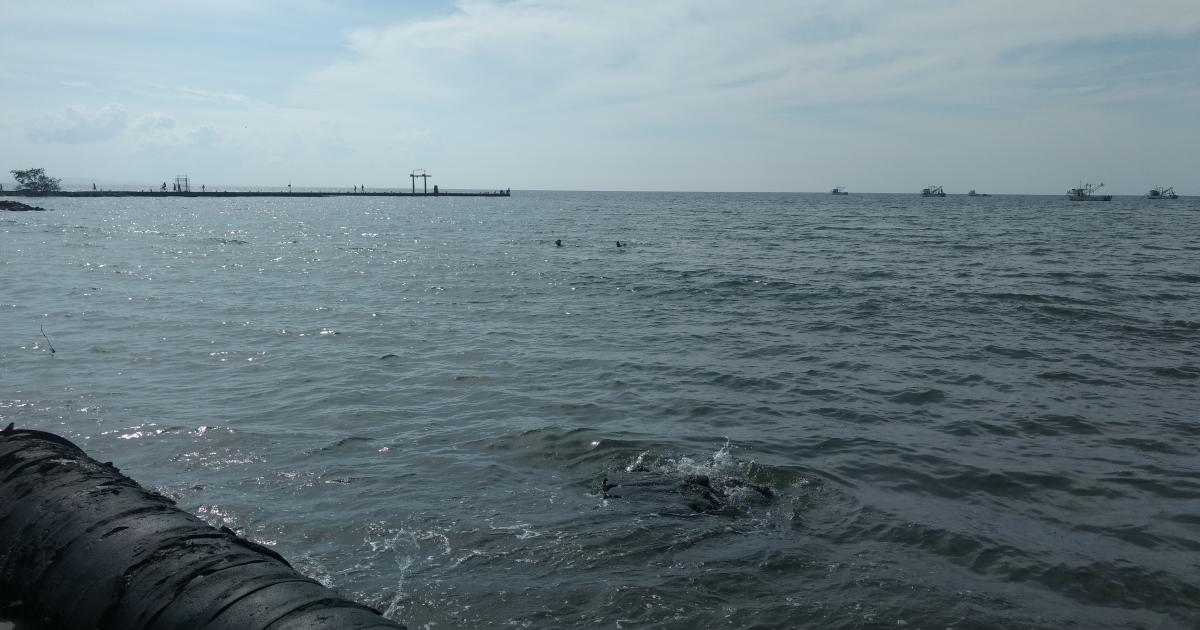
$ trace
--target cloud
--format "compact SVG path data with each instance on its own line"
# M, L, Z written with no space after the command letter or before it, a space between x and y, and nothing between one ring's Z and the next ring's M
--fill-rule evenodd
M128 114L124 107L118 104L110 104L94 110L78 105L70 106L59 112L51 114L33 122L29 130L31 136L38 139L67 143L81 143L107 140L117 137L127 129Z
M238 93L210 91L185 87L178 87L177 92L185 96L201 99L235 103L244 103L250 99L246 96Z
M355 123L392 132L401 127L429 129L428 139L414 146L437 169L437 158L454 159L449 146L471 146L477 156L511 154L525 160L505 162L521 172L555 177L574 168L581 179L601 173L653 173L641 181L616 185L654 187L673 178L675 187L709 188L724 169L747 164L774 179L738 183L747 187L788 188L796 181L791 173L820 168L830 172L872 159L860 167L906 181L912 175L894 166L913 148L937 137L936 147L920 158L924 171L953 168L991 142L1011 155L1040 142L1068 143L1124 125L1130 132L1151 123L1128 117L1126 107L1158 105L1167 93L1181 102L1200 96L1192 64L1200 55L1200 16L1191 0L1151 0L1138 5L1112 0L1072 0L1014 5L1008 0L950 3L939 0L760 0L735 10L719 0L686 0L579 2L571 0L462 0L449 14L358 29L349 34L349 56L305 76L290 96L290 104L336 114L353 102ZM1170 23L1143 19L1145 15L1172 15Z
M181 128L175 118L161 112L153 112L141 116L130 125L130 132L143 148L158 151L210 146L218 142L220 137L213 125L205 124L195 127Z
M1084 64L1051 58L1021 59L1019 51L1079 41L1104 42L1115 37L1140 37L1156 40L1200 32L1200 15L1191 1L1157 0L1149 7L1127 3L1072 0L1015 7L1005 0L952 3L916 0L902 3L867 0L827 1L761 0L734 12L717 0L664 0L650 4L628 0L588 3L563 0L460 1L451 15L353 31L349 41L354 57L312 74L308 87L330 93L353 93L404 106L472 104L484 99L495 108L532 107L540 111L606 108L624 109L631 104L670 107L673 111L725 115L747 107L766 112L778 107L870 104L902 99L997 106L1030 98L1067 97L1041 90L1039 82L1076 79L1075 72L1095 72ZM1178 16L1167 24L1143 19L1147 13ZM1101 48L1088 57L1122 55L1120 48Z
M191 130L184 136L187 146L196 148L209 146L215 144L220 140L220 136L215 127L211 125L203 125Z
M127 136L146 149L160 150L207 147L220 142L221 136L216 126L209 124L181 127L175 117L156 111L144 114L131 119L131 114L120 104L111 104L93 110L79 105L71 106L34 122L29 129L29 135L36 139L67 143L78 143L107 141Z
M174 118L161 112L153 112L140 117L131 124L131 129L138 131L146 131L170 129L174 128L178 122Z
M178 127L174 118L152 115L141 118L131 129L131 133L143 150L157 153L210 147L219 143L222 138L216 126L207 124L191 127Z
M41 31L29 30L0 45L17 62L0 68L29 97L7 105L29 152L62 150L55 143L115 139L96 150L120 149L150 165L175 151L214 156L207 166L245 177L389 178L420 166L470 184L495 180L515 186L591 188L754 189L825 189L838 182L860 191L867 172L878 190L906 189L940 172L1005 174L1011 181L971 181L977 187L1035 189L1062 176L1061 169L1109 171L1107 166L1076 165L1111 154L1169 174L1194 163L1182 139L1198 134L1194 104L1200 97L1200 15L1193 0L1059 0L1053 3L925 0L759 0L732 10L724 0L604 0L467 0L398 5L304 0L299 8L282 0L218 1L215 19L198 19L210 10L201 0L183 0L166 8L143 0L116 0L125 10L86 8ZM129 113L101 112L104 100L58 111L86 94L126 103ZM24 22L39 25L38 12L52 9L22 7Z

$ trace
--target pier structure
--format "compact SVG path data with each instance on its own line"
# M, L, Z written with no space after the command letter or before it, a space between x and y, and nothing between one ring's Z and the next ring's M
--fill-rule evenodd
M159 189L151 188L140 190L97 190L93 184L92 190L73 190L48 192L23 190L5 190L0 187L0 196L75 197L322 197L349 196L399 197L420 196L451 197L511 197L511 189L444 191L435 185L431 194L428 188L428 179L433 176L423 169L416 169L410 173L411 191L375 189L368 193L365 186L354 186L352 190L344 189L322 190L318 189L294 190L290 181L286 188L273 190L207 190L206 186L202 186L200 191L192 191L189 175L176 175L172 189L168 189L167 182L163 182ZM417 193L415 183L417 177L423 180L422 191Z
M466 191L439 191L435 185L435 192L380 191L362 192L352 192L348 190L332 191L243 191L223 190L191 191L179 192L167 190L90 190L43 192L32 192L24 190L11 191L7 190L0 191L0 196L25 197L192 197L200 198L210 197L511 197L511 189Z

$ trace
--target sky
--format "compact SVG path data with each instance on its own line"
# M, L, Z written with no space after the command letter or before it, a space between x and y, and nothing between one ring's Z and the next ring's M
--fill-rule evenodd
M1200 194L1200 3L1195 0L759 0L735 3L713 0L111 0L0 0L0 170L39 167L68 181L155 185L186 173L195 185L408 187L410 171L425 168L442 188L597 190L824 191L841 184L853 192L914 192L927 185L943 185L948 192L1059 194L1080 182L1107 183L1106 192L1141 195L1153 185L1172 185L1183 194Z

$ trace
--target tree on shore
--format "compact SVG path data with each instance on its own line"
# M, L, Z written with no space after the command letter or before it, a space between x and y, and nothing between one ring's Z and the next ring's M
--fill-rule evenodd
M48 177L45 173L43 168L33 168L25 170L14 170L10 171L18 185L18 190L23 190L36 193L41 193L56 192L60 190L60 184L61 180L57 178Z

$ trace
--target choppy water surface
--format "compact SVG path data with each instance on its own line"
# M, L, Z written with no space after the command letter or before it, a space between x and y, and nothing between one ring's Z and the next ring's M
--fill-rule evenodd
M224 524L285 554L302 570L416 628L460 627L1187 628L1200 625L1200 208L1196 199L1073 204L1060 198L572 193L515 193L511 199L48 199L52 212L0 214L0 423L58 431L215 524Z

